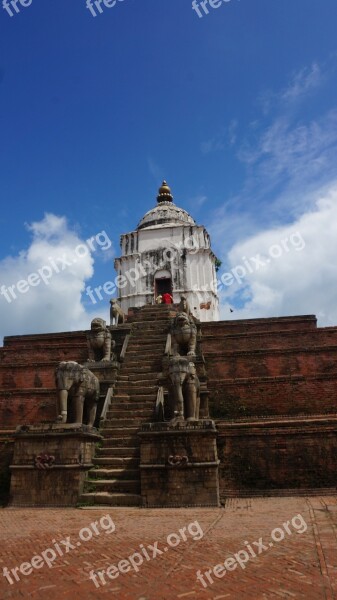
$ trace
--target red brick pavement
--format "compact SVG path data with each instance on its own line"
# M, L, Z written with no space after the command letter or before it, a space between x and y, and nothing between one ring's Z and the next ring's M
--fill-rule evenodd
M230 499L222 509L182 509L160 510L97 508L90 510L55 509L51 510L13 509L0 509L1 550L0 555L0 576L4 567L12 569L58 543L60 548L67 549L59 542L70 536L71 543L76 547L62 556L57 557L51 569L45 564L28 575L18 574L21 580L11 585L4 576L0 577L0 599L67 600L115 599L122 600L218 600L224 599L257 600L281 599L332 600L337 599L337 496L304 498ZM89 578L89 572L105 569L138 551L156 541L163 554L141 564L138 572L121 573L114 580L106 577L107 583L97 588ZM205 588L196 578L196 572L200 569L202 573L225 561L228 557L245 548L245 540L258 552L252 543L262 537L267 549L248 561L243 570L239 565L220 579L212 575L214 583ZM77 545L80 530L108 513L115 524L115 531L108 534L100 529L101 533ZM272 531L300 513L308 526L306 532L300 533L293 528L291 534L285 532L284 539L269 546ZM167 536L186 526L185 540L175 547L167 547ZM197 520L204 533L202 539L192 539L187 526ZM191 532L198 538L198 525ZM170 539L174 544L177 538Z

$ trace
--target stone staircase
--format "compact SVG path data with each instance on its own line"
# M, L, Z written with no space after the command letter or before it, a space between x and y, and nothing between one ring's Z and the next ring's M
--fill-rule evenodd
M143 306L133 318L130 338L124 360L121 366L113 396L105 421L100 433L103 437L102 447L97 448L93 462L95 466L89 473L80 502L93 505L128 506L137 506L141 504L140 485L140 448L138 432L142 424L153 421L158 387L157 378L162 369L162 358L164 353L170 319L174 314L172 306L168 305Z

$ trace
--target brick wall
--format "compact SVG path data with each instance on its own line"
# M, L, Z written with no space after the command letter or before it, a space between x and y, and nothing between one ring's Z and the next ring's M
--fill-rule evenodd
M317 328L315 316L308 316L202 323L202 350L206 360L211 416L218 419L218 445L221 462L220 472L223 497L229 489L239 494L245 491L275 489L335 486L335 474L337 470L337 423L333 422L333 417L337 412L337 327ZM8 337L0 351L0 425L14 428L18 425L39 423L54 420L56 413L55 367L62 359L83 362L87 359L86 331L79 332ZM116 332L119 351L126 333ZM323 419L319 417L312 420L313 415L330 415Z
M56 390L54 378L55 369L58 363L63 360L85 361L87 356L86 334L83 330L79 332L6 337L4 341L4 346L1 351L0 374L0 424L15 427L20 424L31 424L54 420L56 416Z
M246 416L289 415L302 415L335 413L337 405L337 327L317 329L315 317L310 316L276 319L262 319L202 324L202 347L205 358L209 381L211 416L228 419Z
M298 491L310 489L327 488L336 488L337 454L337 417L324 419L293 419L277 421L231 423L218 422L218 453L220 461L220 493L221 497L259 493L284 492L288 490Z
M47 421L53 421L56 417L56 390L54 374L56 366L62 361L75 361L83 364L88 358L86 331L5 337L4 342L4 347L0 349L0 425L12 426L14 428L18 425L39 423ZM126 328L121 328L113 334L116 345L116 352L119 356L127 331Z

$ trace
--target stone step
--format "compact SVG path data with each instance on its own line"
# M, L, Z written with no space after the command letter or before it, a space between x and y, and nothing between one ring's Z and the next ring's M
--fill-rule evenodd
M155 392L150 395L145 396L145 401L143 398L139 403L137 400L140 396L135 396L127 398L123 401L119 401L116 405L113 404L108 408L109 416L113 414L114 418L117 417L124 418L128 419L133 417L136 412L137 415L145 411L149 411L155 407L157 394Z
M128 347L133 344L138 344L143 345L147 348L149 348L151 343L158 346L165 344L169 331L169 327L161 328L147 328L142 326L142 327L134 331L132 338L130 338L129 342Z
M153 323L162 322L166 324L169 322L172 317L171 318L169 314L162 313L161 315L152 315L152 314L148 312L137 316L139 317L135 319L134 319L131 325L131 330L133 331L135 327L136 327L145 322L147 323L152 321ZM158 318L153 318L153 317L157 317Z
M153 384L153 382L139 382L135 381L133 382L118 382L115 391L115 395L125 392L129 394L135 395L147 393L156 393L158 386Z
M128 436L124 437L115 437L107 431L104 433L102 443L104 448L109 448L114 447L126 449L127 448L134 448L139 446L139 440L137 435Z
M142 328L137 328L135 327L132 334L129 339L129 344L136 341L140 342L142 340L146 341L147 344L151 342L156 343L160 342L165 341L167 336L167 332L159 331L161 332L146 330L146 335L142 335L143 333Z
M134 323L132 328L133 334L137 331L147 332L147 331L155 333L164 335L170 329L171 319L155 319L147 318L140 321Z
M152 397L157 395L157 390L153 390L151 394L147 394L148 398L141 400L138 395L134 395L132 392L128 393L122 393L118 394L118 397L114 396L110 405L109 404L109 408L118 407L120 406L121 408L130 407L130 409L136 408L138 407L149 406ZM158 389L158 386L155 387Z
M128 361L137 359L140 364L145 364L158 358L162 359L164 352L165 348L163 344L161 347L155 350L152 347L148 350L144 350L144 348L137 348L128 350L125 356L124 361L128 360Z
M153 411L150 415L145 415L144 417L135 419L132 423L126 427L120 427L118 424L118 419L109 418L99 432L105 437L127 437L132 436L137 434L143 424L153 422Z
M134 468L107 468L101 467L103 468L93 469L89 470L90 477L90 481L93 480L101 480L125 480L138 481L140 476L140 468Z
M149 394L139 393L135 393L135 391L132 391L132 393L127 393L123 394L119 393L116 397L116 401L119 402L123 403L127 402L127 403L131 404L134 402L146 402L146 401L150 402L157 398L157 388L150 393ZM115 406L112 402L111 407Z
M124 396L119 394L118 403L113 403L109 406L109 410L114 409L118 410L119 406L117 405L121 405L121 410L125 410L125 404L133 405L132 410L136 409L139 401L144 402L148 401L150 403L152 399L157 397L157 387L149 391L145 389L146 390L139 390L138 388L132 391L128 389L129 393ZM141 399L144 395L146 399Z
M144 347L147 351L149 348L155 348L159 349L162 347L166 340L166 336L161 335L161 339L149 339L145 337L137 336L128 342L127 352L135 346L139 349L144 349Z
M128 349L133 346L142 347L148 349L149 347L160 348L166 341L166 334L162 333L157 338L153 338L153 336L144 335L144 332L139 332L139 334L132 337L129 341L128 345Z
M98 492L119 493L123 493L134 494L140 493L140 480L126 480L108 479L104 480L95 480L95 483L90 479L90 486L95 486L95 491Z
M116 420L126 422L116 426L133 427L139 418L150 417L155 409L155 400L153 399L151 403L147 403L147 406L143 407L134 407L130 408L129 405L116 408L111 407L108 412L105 420L102 425L104 428L104 423L107 421L112 421L115 425Z
M120 421L116 420L116 426L112 425L114 424L108 420L104 424L104 425L101 429L101 434L105 436L107 432L110 435L118 437L136 434L140 429L139 424L135 424L134 420L132 426L124 427L119 427L119 422Z
M148 373L148 379L143 380L139 379L141 376L141 374L135 374L135 379L131 381L118 381L115 388L115 395L117 395L119 388L123 394L123 392L128 389L132 390L132 392L136 390L140 387L144 389L150 389L156 386L156 375L158 374L153 374L151 380Z
M136 323L138 324L148 320L152 318L157 322L157 321L161 321L166 322L170 317L171 319L171 312L167 311L157 312L159 311L153 310L145 310L140 313L138 313L138 314L134 320L133 324Z
M108 411L106 420L103 423L103 428L105 422L109 421L115 424L116 420L121 421L128 421L125 423L120 423L116 426L129 428L134 426L137 419L151 416L155 408L155 402L153 401L152 403L148 403L146 407L135 409L137 408L122 407L116 408L112 408Z
M128 433L135 427L137 431L144 423L152 423L154 420L154 408L151 411L143 415L139 415L135 418L131 418L130 413L126 413L123 418L117 417L113 415L108 415L106 420L104 421L104 425L102 429L102 432L112 428L114 432L116 429L121 430Z
M124 416L117 415L113 412L107 414L106 419L104 422L106 427L109 429L111 427L115 427L113 426L126 428L133 427L139 423L144 421L147 422L151 421L151 418L154 412L153 408L150 412L138 417L136 420L129 415L132 415L132 411L126 411Z
M96 456L92 461L94 465L111 467L120 468L139 467L140 462L140 458L131 457L127 456L128 457L113 456L107 455L109 456Z
M139 376L141 374L151 373L152 374L158 371L159 373L162 367L161 364L161 361L158 361L159 368L154 369L152 365L148 364L148 365L141 364L143 365L139 366L139 362L135 361L130 361L130 365L125 363L123 363L123 373L127 374L127 375L131 374L135 376Z
M107 506L105 505L114 506L141 506L141 496L137 494L116 493L102 492L95 492L93 493L86 493L82 494L80 498L80 502L100 506L100 505Z
M127 447L122 447L124 446L119 447L113 446L111 440L106 440L111 443L104 447L97 448L97 459L102 458L114 458L118 457L129 460L140 457L140 447L133 446Z
M149 351L145 353L141 350L127 352L124 360L128 362L128 363L133 360L137 360L138 364L141 365L149 363L151 361L159 360L158 359L163 357L164 353L164 347L162 350L154 351Z
M167 338L167 334L161 334L160 338L153 339L152 337L144 335L144 332L138 331L140 332L129 341L127 349L127 353L132 349L143 349L145 353L147 350L155 349L160 350L162 346L164 346Z
M158 357L152 360L141 361L137 360L133 357L127 358L125 358L125 363L123 363L123 371L126 375L131 369L131 372L135 374L139 373L148 372L160 372L162 368L162 357Z
M157 319L152 321L151 319L144 319L141 321L133 322L132 333L134 335L136 331L146 331L153 332L157 334L164 334L168 330L170 323L170 319Z
M153 401L139 401L135 399L131 400L125 399L127 400L122 401L114 402L109 406L109 410L113 409L114 408L122 410L129 410L129 411L146 409L153 408ZM130 412L130 416L131 418L131 414Z
M140 384L144 384L148 383L150 384L156 382L157 376L157 374L152 372L148 372L146 373L131 373L126 376L127 377L129 382L133 384L136 383Z
M152 345L148 350L140 347L139 348L135 347L128 350L125 356L124 361L132 361L137 360L142 365L159 358L161 359L164 355L165 346L161 344L161 347L157 349L153 349Z
M151 312L157 315L161 315L166 314L166 312L172 311L172 304L160 304L150 303L143 305L138 311L136 315L137 316L138 316Z
M117 382L116 387L114 393L116 396L116 391L121 383L121 390L125 390L129 383L130 385L130 390L134 390L138 387L149 388L158 386L158 377L157 373L149 373L145 374L138 374L130 375L130 378L133 377L133 380Z

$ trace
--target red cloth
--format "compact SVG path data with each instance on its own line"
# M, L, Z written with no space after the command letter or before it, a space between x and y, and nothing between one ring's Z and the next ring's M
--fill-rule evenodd
M173 302L173 297L168 293L164 293L162 296L162 303L167 304L172 304Z

